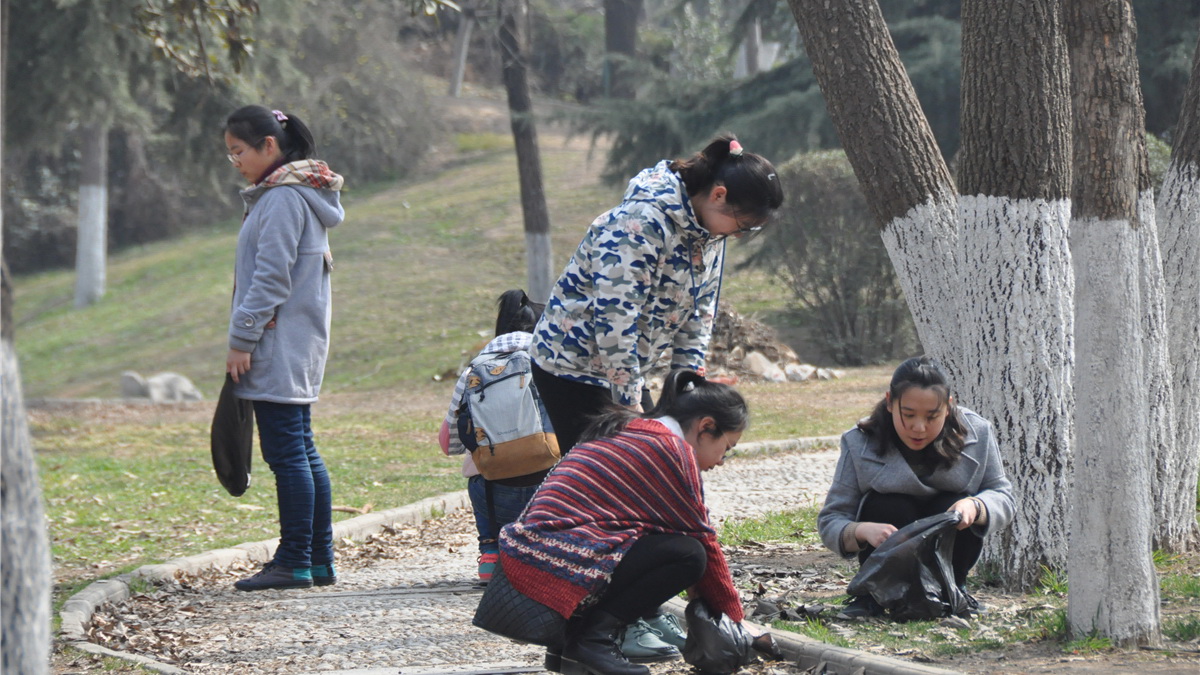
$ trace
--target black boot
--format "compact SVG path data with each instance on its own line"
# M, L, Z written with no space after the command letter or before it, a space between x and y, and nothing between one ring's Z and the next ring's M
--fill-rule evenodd
M630 663L621 653L618 636L624 625L623 621L603 610L593 610L587 617L584 623L564 647L561 657L561 674L566 675L649 675L650 671L647 667Z

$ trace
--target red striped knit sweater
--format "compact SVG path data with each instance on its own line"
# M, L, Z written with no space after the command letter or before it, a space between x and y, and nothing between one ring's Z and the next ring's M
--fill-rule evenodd
M519 520L503 528L500 538L501 564L515 588L569 618L584 599L597 597L606 587L617 564L637 539L646 534L684 534L697 538L707 550L707 570L695 589L713 608L740 622L744 612L703 500L703 487L693 449L664 425L652 420L635 420L619 435L575 446L549 474Z

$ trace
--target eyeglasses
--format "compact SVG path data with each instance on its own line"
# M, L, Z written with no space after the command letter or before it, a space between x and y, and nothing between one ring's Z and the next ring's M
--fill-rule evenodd
M739 218L734 213L733 217L737 228L732 232L711 237L713 241L721 241L728 237L732 236L736 238L746 235L754 234L763 230L763 225L747 226L743 226Z
M241 156L247 150L244 148L236 153L226 154L227 158L232 165L239 165Z

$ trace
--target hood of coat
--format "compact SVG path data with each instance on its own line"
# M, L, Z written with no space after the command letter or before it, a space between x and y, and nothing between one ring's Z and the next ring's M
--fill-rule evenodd
M331 171L324 161L307 159L288 163L281 166L273 171L259 183L242 190L241 194L248 210L266 190L282 186L291 186L296 187L324 227L331 228L339 224L344 218L344 212L340 204L340 192L345 182L342 176Z
M700 224L695 215L691 201L679 175L669 169L670 160L663 160L654 166L643 170L630 181L624 196L624 202L643 202L653 204L674 222L678 232L694 239L705 239L711 236Z

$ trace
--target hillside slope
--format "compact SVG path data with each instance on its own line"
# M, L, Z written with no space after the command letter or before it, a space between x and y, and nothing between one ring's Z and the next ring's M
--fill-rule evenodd
M401 183L363 187L348 176L347 221L330 234L335 257L333 342L326 377L326 393L366 392L417 385L459 367L463 353L484 341L494 321L494 300L502 290L525 285L524 240L515 156L506 135L481 133L473 145L492 148L444 162L445 168ZM223 376L226 327L238 213L229 213L223 221L179 239L124 251L109 258L107 296L93 307L72 310L73 273L59 270L15 279L16 338L27 397L117 397L120 372L132 369L144 375L170 370L191 378L208 398L214 398ZM603 152L590 153L587 141L545 133L540 142L554 242L555 269L566 263L590 219L616 204L622 190L598 184ZM722 296L744 312L784 306L785 300L765 276L740 272L729 275Z

